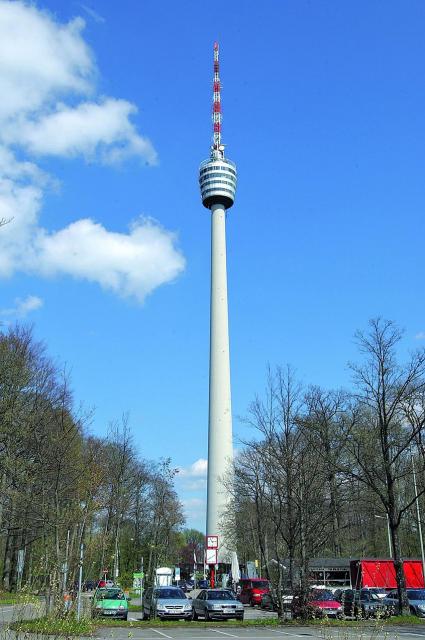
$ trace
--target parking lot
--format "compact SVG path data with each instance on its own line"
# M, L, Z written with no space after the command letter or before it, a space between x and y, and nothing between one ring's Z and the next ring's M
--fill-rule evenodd
M409 628L401 627L383 627L372 626L365 628L339 628L319 627L315 628L311 626L304 627L298 626L292 628L289 626L282 629L255 627L233 627L213 628L206 625L205 628L191 627L189 622L186 627L136 628L131 629L131 640L159 640L163 638L170 640L216 640L228 638L238 638L242 640L274 640L280 639L337 640L395 640L416 640L420 638L425 638L425 628L413 626ZM103 628L96 632L95 637L103 640L129 640L128 628Z

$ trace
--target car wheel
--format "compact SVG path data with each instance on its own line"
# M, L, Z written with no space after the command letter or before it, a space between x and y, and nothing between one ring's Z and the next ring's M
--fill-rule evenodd
M192 611L192 620L198 620L198 615L195 610L194 608Z
M123 618L126 622L128 619L128 613L126 613L124 617L123 615Z
M242 621L244 620L244 613L240 614L239 613L236 617L237 620Z
M145 620L145 621L150 619L150 615L145 612L144 610L143 612L142 619Z
M250 604L251 607L255 607L255 602L251 599L249 604Z

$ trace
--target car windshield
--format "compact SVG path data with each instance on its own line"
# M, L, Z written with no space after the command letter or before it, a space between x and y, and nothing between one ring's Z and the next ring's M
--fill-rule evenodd
M187 599L184 593L181 589L177 588L171 588L169 589L159 589L154 591L154 596L159 599Z
M121 590L115 589L104 589L106 590L102 590L102 592L98 593L98 598L101 599L122 600L126 599L124 594Z
M407 590L407 595L409 599L416 600L425 600L425 590Z
M312 594L312 598L311 599L318 601L327 601L334 600L333 594L331 592L327 591L319 591L321 592L316 592Z
M216 590L218 591L212 591L208 592L207 600L234 600L235 598L233 594L229 591L222 591Z
M379 601L380 599L380 597L374 592L371 591L367 592L362 592L361 594L361 598L365 599L363 600L372 601L370 600Z

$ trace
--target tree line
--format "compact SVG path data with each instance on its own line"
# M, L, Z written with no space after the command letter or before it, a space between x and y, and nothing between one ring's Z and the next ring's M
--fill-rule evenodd
M181 531L184 524L182 506L174 489L175 471L169 459L154 462L140 457L132 440L127 416L109 425L107 436L98 438L90 434L91 412L76 406L66 367L60 367L48 356L45 345L35 340L31 329L16 325L0 333L0 589L11 590L26 588L48 594L48 602L54 606L77 579L81 544L84 544L84 577L96 580L107 570L110 578L119 575L122 585L131 583L132 572L140 569L142 557L148 581L157 566L175 561L186 543Z
M420 556L418 529L422 524L416 517L416 499L424 512L425 430L425 349L419 349L410 354L404 363L399 362L398 355L402 333L393 322L378 318L370 321L368 331L356 333L360 361L351 364L352 388L348 390L327 390L317 386L303 387L291 366L269 369L265 391L251 403L245 422L254 430L253 439L244 442L235 462L234 474L225 480L232 498L226 518L230 548L238 548L240 559L258 558L264 574L274 582L279 606L282 613L282 588L286 586L299 591L301 598L307 597L309 559L316 557L388 557L387 519L400 603L408 613L402 557ZM413 475L415 469L416 492Z

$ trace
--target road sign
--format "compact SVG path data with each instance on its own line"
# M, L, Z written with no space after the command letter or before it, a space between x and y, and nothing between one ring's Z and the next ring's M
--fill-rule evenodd
M206 564L211 565L216 565L217 563L217 549L206 548Z
M176 581L179 581L180 579L180 569L179 567L175 567L174 574L176 575L174 576Z
M144 572L134 572L133 574L133 578L136 579L143 579L144 577Z
M218 549L218 536L216 535L207 535L206 544L207 549Z

